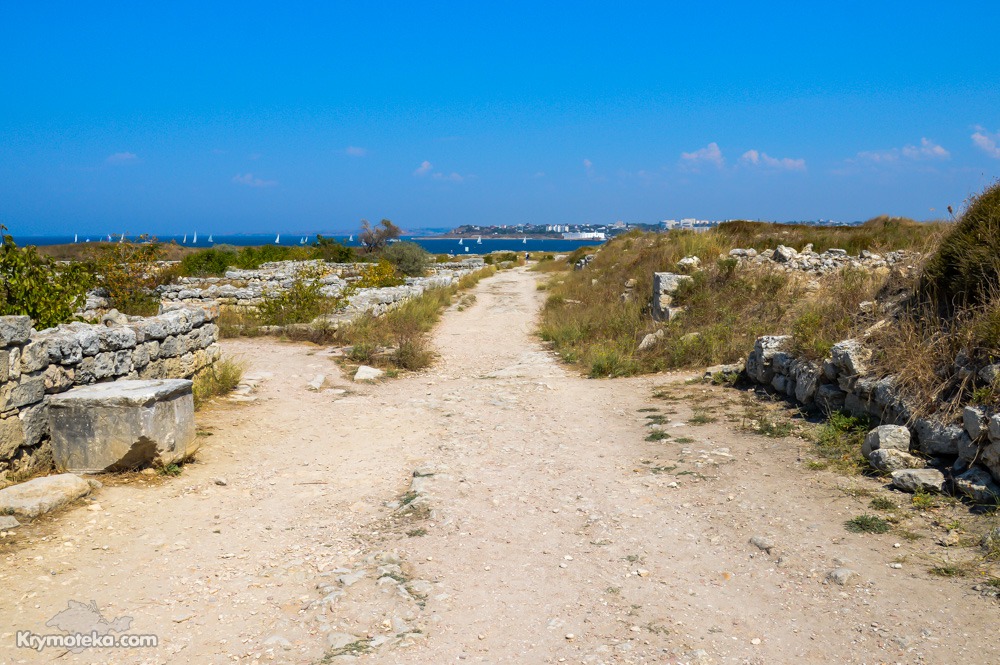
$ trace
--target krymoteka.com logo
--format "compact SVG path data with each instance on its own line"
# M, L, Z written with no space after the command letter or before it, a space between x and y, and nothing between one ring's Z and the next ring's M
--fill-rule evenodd
M40 634L27 630L20 630L15 633L16 647L33 649L39 652L47 648L64 649L77 653L93 648L112 649L143 648L158 646L158 637L154 635L133 634L127 633L134 618L127 616L118 617L111 621L106 620L93 600L88 604L70 599L67 609L63 610L46 622L46 626L63 632L60 633Z

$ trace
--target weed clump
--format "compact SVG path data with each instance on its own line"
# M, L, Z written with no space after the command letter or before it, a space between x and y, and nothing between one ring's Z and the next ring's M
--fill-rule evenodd
M891 528L891 524L884 519L875 515L867 514L862 514L851 519L845 522L845 528L849 531L856 533L871 533L878 534L887 533Z
M925 267L920 286L921 293L937 304L941 312L947 315L966 307L980 305L995 295L996 286L1000 277L1000 181L972 198L967 208L951 232L943 238L937 251L930 259Z

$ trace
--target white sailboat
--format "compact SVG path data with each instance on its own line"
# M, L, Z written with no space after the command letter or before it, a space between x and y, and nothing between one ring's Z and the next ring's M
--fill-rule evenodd
M477 239L477 244L482 244L482 239L480 235Z
M182 241L182 244L186 244L187 242L187 234L184 234Z
M527 239L525 236L522 241L522 244L526 244L527 243Z
M460 238L458 242L459 245L463 245L463 239Z
M198 238L197 232L195 232L193 236L192 244L197 244Z
M470 248L466 246L465 248L465 252L469 252L470 250Z
M349 237L348 242L353 242L354 240L353 235L352 233Z
M75 234L74 237L74 243L77 243L78 241L78 234Z
M208 243L212 244L214 243L212 234L211 233L208 239Z
M279 244L280 242L280 232L279 235L278 233L274 242L275 244Z

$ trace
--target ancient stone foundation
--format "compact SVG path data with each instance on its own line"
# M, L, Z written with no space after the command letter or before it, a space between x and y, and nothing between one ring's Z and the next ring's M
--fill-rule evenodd
M35 471L45 471L53 467L49 429L48 407L51 397L74 387L124 379L189 379L219 358L218 329L214 322L218 312L217 307L176 305L157 316L147 318L105 317L105 324L72 323L36 332L27 316L0 317L0 487Z

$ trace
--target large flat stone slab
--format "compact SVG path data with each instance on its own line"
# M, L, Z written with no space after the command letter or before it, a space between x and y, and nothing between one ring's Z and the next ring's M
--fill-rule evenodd
M154 464L168 464L177 462L195 452L196 444L192 382L184 379L164 379L160 380L126 380L80 387L52 397L48 406L54 463L58 469L79 473L91 473L139 468Z
M38 478L0 490L0 514L29 518L33 518L56 509L88 494L91 490L91 485L84 479L72 474L61 474Z

